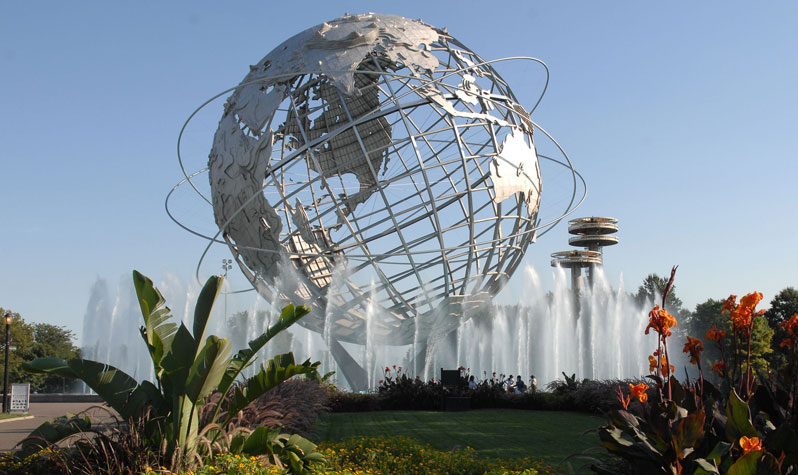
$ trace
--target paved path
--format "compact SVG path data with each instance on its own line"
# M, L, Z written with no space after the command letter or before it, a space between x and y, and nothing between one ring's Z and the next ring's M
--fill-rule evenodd
M5 451L12 450L16 444L26 437L28 434L42 423L67 414L73 414L98 406L98 403L35 403L33 401L30 405L30 413L35 418L20 420L14 420L0 423L0 451ZM92 410L89 414L93 421L102 422L109 422L113 419L103 410Z

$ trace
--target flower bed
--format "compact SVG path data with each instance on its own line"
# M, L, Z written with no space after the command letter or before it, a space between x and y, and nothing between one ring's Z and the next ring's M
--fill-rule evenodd
M545 464L542 460L529 458L478 458L475 450L469 447L452 451L443 451L434 449L411 438L400 436L392 437L360 437L337 443L321 443L319 449L332 466L323 473L347 475L356 473L369 474L405 474L409 475L460 474L466 475L489 474L531 475L536 474L559 473L556 469Z

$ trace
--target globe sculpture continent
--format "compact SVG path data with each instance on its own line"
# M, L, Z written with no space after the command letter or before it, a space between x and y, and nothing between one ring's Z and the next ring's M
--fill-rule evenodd
M364 344L369 311L380 315L369 331L381 341L396 345L410 344L418 334L417 320L444 329L454 327L469 305L481 305L498 292L518 266L537 229L541 187L540 169L533 139L533 125L528 114L493 67L442 29L394 15L349 15L312 27L283 42L257 63L227 100L210 152L209 174L215 220L241 269L260 294L269 301L285 299L312 305L316 311L299 323L333 340Z

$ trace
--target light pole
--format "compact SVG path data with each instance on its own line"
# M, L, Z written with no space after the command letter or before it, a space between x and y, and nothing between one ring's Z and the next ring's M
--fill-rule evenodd
M223 259L223 268L224 272L225 282L227 281L228 271L232 269L232 259ZM227 300L228 292L224 291L225 303L225 307L224 314L225 324L227 321Z
M4 373L3 400L3 413L9 413L8 396L9 374L10 339L10 329L12 318L11 312L7 312L4 317L5 325L5 350Z

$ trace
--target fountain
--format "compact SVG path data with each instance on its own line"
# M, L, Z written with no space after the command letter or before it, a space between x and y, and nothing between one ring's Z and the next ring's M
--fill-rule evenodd
M582 289L578 303L579 313L575 315L573 294L568 287L568 277L562 268L553 268L553 289L549 293L542 287L540 277L534 268L527 266L524 270L523 294L527 299L514 305L493 305L483 311L463 315L461 324L447 335L428 327L429 323L419 319L411 344L393 346L379 338L380 316L375 305L369 305L366 317L367 343L358 350L354 345L344 343L361 367L367 368L367 386L372 390L377 386L385 366L400 365L412 376L417 375L426 380L439 377L439 368L467 367L479 379L491 377L492 373L521 375L526 379L535 374L540 387L561 377L561 372L599 379L640 377L648 371L647 357L657 345L654 335L644 335L649 306L642 308L625 292L622 281L613 289L600 267L594 271L594 284ZM152 370L144 345L137 337L141 318L131 279L121 279L114 293L110 292L107 281L100 279L92 287L84 321L83 346L84 357L110 363L137 378L151 378ZM331 356L329 335L294 326L282 338L264 348L263 360L281 351L294 351L297 359L321 360L323 372L340 370ZM215 333L231 338L234 350L241 348L274 321L279 310L256 295L251 306L246 312L245 332L226 322L218 310L211 316ZM198 285L182 285L174 275L168 275L160 286L176 317L185 320L194 312L191 307L198 290ZM344 283L347 273L342 265L334 274ZM340 372L335 379L339 387L348 387L346 380ZM328 319L334 318L335 305L326 309ZM329 291L333 294L341 283L333 282ZM424 361L413 361L420 352Z

